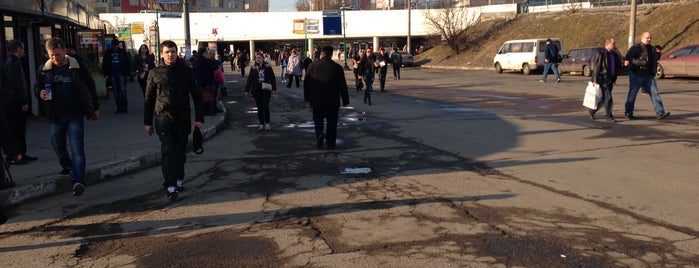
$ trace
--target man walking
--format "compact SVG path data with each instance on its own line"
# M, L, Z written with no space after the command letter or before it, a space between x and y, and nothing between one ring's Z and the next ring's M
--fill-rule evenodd
M339 109L341 100L343 106L349 105L349 97L343 67L331 59L333 48L330 46L324 46L321 51L320 60L310 64L304 78L304 100L308 102L312 108L316 139L317 143L317 148L322 148L324 140L328 148L334 149L336 145L337 126ZM327 133L324 133L324 119L327 119Z
M120 43L118 39L113 39L111 42L111 50L104 53L102 64L102 72L106 79L111 81L112 87L117 108L116 113L128 113L128 104L126 88L127 78L130 74L130 58L124 49L120 49L119 44Z
M616 51L616 43L614 39L610 38L605 40L605 47L597 52L593 57L592 61L593 71L591 77L591 82L600 86L603 94L603 97L598 104L596 110L588 109L589 116L593 120L595 120L594 114L598 111L600 106L604 104L606 115L606 121L615 122L615 118L612 114L612 109L613 101L611 92L617 79L617 75L622 66L621 56Z
M545 48L544 67L542 79L538 82L546 83L547 77L551 68L556 76L556 83L560 83L561 79L558 70L557 66L559 53L559 49L556 45L552 43L551 39L547 39Z
M389 56L385 53L385 49L383 47L379 47L376 61L377 66L377 71L379 75L380 89L381 93L385 91L385 86L388 66Z
M2 100L4 103L9 128L19 146L21 152L23 156L21 160L15 160L13 156L7 155L6 161L11 164L16 165L20 165L25 164L29 161L34 161L38 158L27 155L26 129L27 125L26 113L28 110L29 97L28 99L28 88L21 60L25 53L25 48L22 42L18 40L10 40L7 45L7 51L8 53L4 73L4 84L2 87Z
M630 72L629 77L629 90L625 106L625 115L627 119L632 120L638 119L633 115L635 103L635 99L641 86L645 91L650 93L650 98L653 105L657 119L662 120L671 114L665 111L662 101L659 95L655 78L655 74L657 69L657 60L661 57L656 50L651 44L652 37L650 32L644 32L641 38L641 42L631 47L628 51L625 58L624 65L629 67Z
M391 61L392 65L393 75L394 80L400 80L400 67L401 69L403 63L402 60L402 56L401 54L397 52L396 48L394 47L390 56Z
M89 85L90 75L89 70L81 67L76 59L66 55L66 44L60 39L52 38L46 41L45 48L50 59L40 67L34 90L36 95L40 98L50 122L51 144L62 168L58 176L68 176L72 173L73 196L79 196L84 192L86 160L84 148L84 115L93 120L99 119L99 101L93 86ZM68 143L70 147L70 156L66 148Z
M165 66L159 66L152 70L147 79L144 104L144 123L146 134L151 135L156 131L161 143L161 166L167 197L172 200L177 198L179 192L184 191L183 183L188 137L192 130L190 104L190 95L195 107L195 128L201 128L204 122L204 112L202 96L197 87L194 72L184 63L178 59L178 52L176 44L172 41L166 40L160 44L161 56Z

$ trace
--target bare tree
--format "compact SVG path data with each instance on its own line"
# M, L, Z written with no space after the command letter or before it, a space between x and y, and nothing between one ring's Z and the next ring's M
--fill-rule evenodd
M295 0L295 7L297 11L310 11L331 10L339 10L342 5L342 0Z
M426 21L427 26L433 30L437 35L441 36L442 40L456 53L458 54L468 48L467 42L463 42L463 36L468 28L480 21L480 13L479 9L470 9L464 6L455 6L453 1L449 0L439 0L438 5L441 8L435 9L427 9L423 11Z
M159 5L158 0L144 0L145 5L147 9L154 10L166 11L175 12L182 12L183 10L183 0L179 0L179 4L160 4ZM195 7L201 3L198 2L204 2L201 0L187 0L188 4L190 8Z

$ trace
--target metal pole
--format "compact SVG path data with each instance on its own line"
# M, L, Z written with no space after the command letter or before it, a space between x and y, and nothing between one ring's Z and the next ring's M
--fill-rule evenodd
M187 0L183 0L183 13L184 18L183 20L184 24L185 42L185 58L189 60L191 53L191 46L190 33L189 12L189 6Z
M156 56L158 60L158 64L160 64L160 57L161 59L160 50L160 45L159 26L159 9L156 9L156 23L155 27L156 35L156 50L157 54Z
M308 40L307 37L307 22L308 18L304 18L304 39L303 50L302 52L305 57L306 54Z
M350 69L347 64L347 58L348 52L346 36L346 30L345 13L344 0L341 9L342 13L343 33L343 46L344 62L344 66L345 70L350 70Z
M628 42L628 46L629 50L633 45L634 43L635 31L636 18L637 6L637 1L635 0L631 0L631 9L630 20L629 31Z
M408 22L407 41L407 45L406 52L410 54L412 54L411 51L411 4L412 0L407 0L408 2L408 9L407 7L408 13Z

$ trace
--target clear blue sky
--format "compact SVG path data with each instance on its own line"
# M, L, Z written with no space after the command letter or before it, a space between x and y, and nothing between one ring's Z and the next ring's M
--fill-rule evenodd
M296 1L294 0L269 0L269 11L273 12L278 11L295 11L294 6Z

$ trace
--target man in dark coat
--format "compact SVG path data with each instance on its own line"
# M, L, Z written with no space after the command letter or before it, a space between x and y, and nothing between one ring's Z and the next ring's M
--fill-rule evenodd
M112 88L117 108L116 113L128 113L128 102L126 89L127 77L129 77L131 68L130 58L125 50L120 48L118 39L113 39L111 43L111 50L105 52L103 57L102 66L102 71L105 78L106 79L111 81Z
M623 63L620 56L617 52L615 39L610 38L605 40L605 47L601 49L593 56L591 66L594 68L591 76L591 82L600 86L600 88L603 94L603 97L598 104L596 110L588 109L589 116L593 120L595 120L595 114L603 104L605 108L606 116L606 120L610 122L615 122L615 118L612 114L613 99L611 93L619 72L621 71Z
M201 128L204 122L204 110L201 92L197 87L194 72L182 60L178 59L177 46L173 41L167 40L160 44L162 58L164 65L159 66L152 70L147 79L144 104L144 126L147 134L151 135L156 131L161 143L161 165L167 197L172 200L177 198L179 192L183 192L184 169L188 139L189 135L192 131L190 99L194 104L195 118L194 127Z
M313 118L315 126L316 146L321 149L325 140L327 147L333 149L336 145L337 126L339 110L341 100L343 106L349 105L349 100L348 91L343 68L331 59L333 49L330 45L322 48L320 60L314 62L309 66L304 79L304 100L308 102L313 111ZM324 134L324 119L327 119L327 132Z
M72 174L73 195L78 196L83 193L86 173L86 157L84 147L84 117L94 120L99 119L99 101L94 87L90 85L91 78L88 70L80 66L77 60L67 55L66 44L60 39L52 38L47 40L45 46L49 59L39 69L34 88L35 96L39 97L50 123L51 144L62 168L58 176L67 177ZM69 155L67 147L71 150Z
M3 75L5 76L4 84L2 87L2 101L4 103L8 126L18 144L23 155L23 160L14 160L12 155L7 155L6 162L17 165L25 164L29 161L37 160L38 159L27 155L26 131L27 125L26 113L28 110L29 97L28 90L28 86L22 66L22 58L25 54L25 48L22 42L18 40L12 40L8 42L7 49L8 54Z

